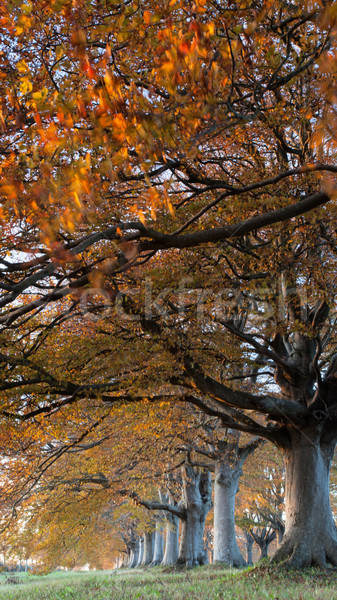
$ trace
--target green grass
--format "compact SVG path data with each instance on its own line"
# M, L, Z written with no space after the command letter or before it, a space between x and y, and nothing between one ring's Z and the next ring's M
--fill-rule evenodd
M153 569L127 571L76 573L68 572L54 573L44 576L38 576L26 574L16 574L21 583L5 583L10 574L1 574L0 579L0 600L174 600L328 600L337 599L337 570L328 570L324 572L313 570L303 571L284 571L265 565L258 568L240 571L228 570L215 566L208 566L185 571L158 567Z

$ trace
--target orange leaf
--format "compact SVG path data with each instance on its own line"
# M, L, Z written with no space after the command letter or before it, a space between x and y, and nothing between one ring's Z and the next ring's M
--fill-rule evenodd
M150 11L146 10L145 12L144 10L143 17L144 21L146 25L149 25L151 22L151 15Z
M187 42L185 41L181 43L178 48L179 52L183 55L187 55L189 52L189 46Z

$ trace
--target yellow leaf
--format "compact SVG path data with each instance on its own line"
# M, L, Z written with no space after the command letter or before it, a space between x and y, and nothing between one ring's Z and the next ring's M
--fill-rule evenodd
M21 83L20 86L20 92L23 94L25 94L31 91L33 87L31 82L26 78L24 78Z
M124 132L126 130L126 126L127 126L123 115L121 113L117 113L115 117L113 119L113 125L114 129L118 129L122 131L120 132Z
M80 209L82 206L78 196L77 192L73 192L75 203Z
M168 200L167 203L168 208L170 213L174 218L175 215L175 210L170 200Z
M143 212L144 211L138 210L138 215L140 222L144 225L146 225L146 221L145 216Z
M175 69L174 65L169 61L165 61L167 62L163 63L161 67L162 71L168 74L171 74Z
M215 32L215 24L212 22L205 26L205 31L211 36L213 36Z
M67 219L66 222L66 226L69 232L72 233L73 233L75 229L75 225L73 221L69 219Z
M23 60L18 62L16 65L17 68L20 73L25 73L29 72L29 68L24 59Z

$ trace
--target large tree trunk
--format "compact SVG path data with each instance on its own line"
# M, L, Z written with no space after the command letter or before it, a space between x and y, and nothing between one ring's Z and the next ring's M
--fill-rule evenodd
M178 563L183 564L190 567L205 564L207 561L206 552L204 547L203 538L204 523L200 517L197 510L187 510L186 520L181 522L182 524Z
M129 568L134 568L137 566L139 558L139 554L140 546L139 539L137 539L131 544L130 545L131 552L130 557Z
M185 511L185 520L182 520L182 527L178 563L188 566L195 566L207 563L207 555L204 547L203 536L205 521L212 504L211 497L211 477L209 471L194 468L187 463L183 468L183 503Z
M165 522L165 547L162 565L173 565L177 562L179 554L179 522L180 520L178 516L168 511L163 511ZM174 506L178 506L178 505L170 492L165 493L161 490L159 490L160 501L164 504L168 504Z
M153 531L145 533L144 538L144 551L142 563L142 566L146 566L151 564L153 559L154 539L155 533L156 532Z
M139 539L139 554L138 561L136 567L142 566L141 565L143 560L144 552L144 539L142 535Z
M329 563L337 566L337 531L332 515L329 497L329 481L330 467L335 445L335 440L328 443L321 443L318 434L309 430L301 432L295 430L290 433L290 445L283 449L285 462L286 476L285 510L286 514L285 533L282 543L274 556L274 561L283 561L288 565L298 568L313 565L324 567Z
M165 538L165 550L162 565L172 565L176 563L178 559L179 553L179 518L175 515L167 513L165 519L166 519Z
M240 567L246 564L237 545L235 529L235 499L238 489L239 479L242 472L241 467L236 468L232 468L228 462L221 461L215 464L214 501L214 551L213 558L214 562L218 562L225 563L232 566Z
M158 565L162 563L164 552L164 539L163 526L161 521L156 520L156 527L155 532L154 547L152 565Z

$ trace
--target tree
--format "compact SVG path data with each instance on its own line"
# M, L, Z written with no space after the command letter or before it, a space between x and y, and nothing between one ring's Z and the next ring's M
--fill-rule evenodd
M110 404L123 400L134 402L144 395L152 378L152 401L164 395L192 402L204 411L221 418L225 426L265 437L281 448L287 464L286 535L276 557L296 565L336 563L336 535L328 500L328 474L335 443L335 365L331 335L334 292L335 236L328 223L335 218L334 197L335 149L334 132L335 46L333 9L318 2L297 7L290 3L249 2L240 9L198 2L190 8L178 3L134 6L127 2L109 10L93 3L47 5L41 1L23 11L8 4L2 10L3 64L10 77L3 82L2 157L5 236L2 242L2 324L3 418L27 421L42 415L51 415L91 396ZM80 367L79 356L55 366L52 347L60 357L73 331L65 324L82 322L77 309L99 310L105 308L118 298L119 314L136 320L109 324L107 330L119 336L110 346L110 368L86 336L91 355L90 368ZM151 274L158 288L194 272L188 295L191 307L179 307L179 293L171 293L164 316L143 311L147 290L136 288L140 277ZM251 386L227 385L228 364L242 361ZM121 340L129 342L129 366L138 343L137 367L127 371L121 357ZM239 355L223 352L224 341L229 335L241 342ZM233 314L219 314L219 295L232 303ZM163 370L160 382L172 387L165 392L154 372L159 356ZM145 378L139 366L147 364L149 355L155 357ZM206 303L195 299L201 288L210 293ZM251 312L254 304L262 307L263 323ZM312 301L303 301L299 292L311 288ZM267 380L273 370L278 391ZM8 43L9 33L16 32L15 43ZM95 331L95 343L106 334Z
M141 499L135 496L136 502L144 506L149 510L164 511L179 518L181 525L179 551L176 562L190 567L205 564L207 559L204 543L204 529L207 516L212 506L211 474L207 468L201 468L193 466L187 456L185 461L181 468L181 497L178 503L175 502L171 504L153 501L149 501ZM173 540L169 535L169 542L173 546L178 539L174 536ZM172 557L174 551L174 546L170 551ZM175 524L170 518L170 526ZM177 529L175 527L172 534L177 533Z
M223 428L217 419L208 419L203 425L203 433L201 439L191 438L189 447L190 458L195 466L205 467L214 474L214 523L213 558L214 562L223 563L236 567L243 567L245 563L237 544L235 526L235 501L243 466L249 457L259 446L263 440L259 437L248 441L243 439L238 431ZM191 458L192 449L194 458ZM204 463L200 462L203 458Z
M261 528L257 527L250 530L250 534L251 534L254 540L260 548L261 553L260 558L262 559L268 557L268 550L269 546L276 538L276 532L270 526L269 528L265 527Z
M235 499L239 485L239 479L242 473L242 466L249 455L257 448L259 441L255 440L240 447L237 439L222 450L215 464L214 499L214 562L224 562L233 566L244 566L245 562L237 545L235 529Z
M183 487L182 510L184 514L184 518L182 521L182 527L179 552L178 562L187 566L193 566L207 563L207 557L203 542L205 524L207 515L212 505L211 477L209 470L192 467L186 460L186 464L182 467L183 475Z

